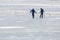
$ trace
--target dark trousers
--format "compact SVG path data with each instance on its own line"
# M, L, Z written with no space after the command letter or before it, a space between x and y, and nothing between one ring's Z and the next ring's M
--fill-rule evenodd
M40 18L43 18L43 14L44 13L40 14Z
M34 12L32 15L32 18L34 18Z

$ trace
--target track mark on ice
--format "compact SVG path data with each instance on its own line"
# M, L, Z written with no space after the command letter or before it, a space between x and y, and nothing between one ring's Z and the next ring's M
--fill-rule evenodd
M25 28L27 27L19 26L5 26L7 27L3 26L5 27L0 27L0 29L6 29L17 28Z
M25 22L23 21L15 21L18 22Z

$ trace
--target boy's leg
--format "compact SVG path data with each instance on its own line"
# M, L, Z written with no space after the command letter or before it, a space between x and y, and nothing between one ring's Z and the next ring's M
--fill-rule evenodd
M42 13L42 17L43 19L43 15Z
M33 17L34 19L34 14Z
M34 18L34 15L32 15L32 18Z

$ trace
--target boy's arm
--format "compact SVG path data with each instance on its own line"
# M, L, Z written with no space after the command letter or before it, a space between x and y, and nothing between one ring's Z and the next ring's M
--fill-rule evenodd
M36 10L35 13L37 13Z
M44 10L43 11L44 13Z

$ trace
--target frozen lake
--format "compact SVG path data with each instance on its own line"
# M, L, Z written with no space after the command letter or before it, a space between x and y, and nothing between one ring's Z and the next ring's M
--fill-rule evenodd
M36 14L34 19L31 18L31 14L29 12L28 14L26 13L24 14L16 14L10 15L0 16L0 40L60 40L60 15L56 15L52 14L51 15L47 14L44 14L44 18L43 19L39 18L39 14ZM59 14L59 13L58 12L58 14Z
M60 0L0 0L0 40L60 40ZM31 13L29 13L32 8L34 8L37 12L37 14L35 14L35 18L33 19L32 20ZM43 19L39 17L40 8L42 7L45 11L44 14L44 18Z

